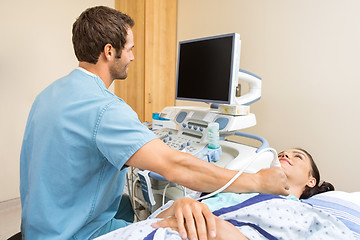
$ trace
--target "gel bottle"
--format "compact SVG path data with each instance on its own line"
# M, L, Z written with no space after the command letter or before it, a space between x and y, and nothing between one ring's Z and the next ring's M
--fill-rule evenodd
M213 123L209 123L208 126L207 131L208 129L208 148L212 149L216 149L220 147L219 140L219 124L215 122L211 122Z

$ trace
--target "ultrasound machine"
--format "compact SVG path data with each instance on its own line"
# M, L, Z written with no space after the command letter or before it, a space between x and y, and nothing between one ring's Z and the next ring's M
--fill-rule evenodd
M176 99L208 103L208 107L186 106L173 106L164 108L160 113L153 115L153 122L149 126L156 135L169 146L179 151L187 152L199 158L221 167L239 171L239 175L243 172L256 172L263 168L274 166L278 164L276 151L270 148L268 143L263 137L239 131L256 125L256 116L250 112L250 105L261 98L261 78L245 70L239 69L241 44L240 35L235 33L202 38L179 42L176 93ZM137 219L142 220L169 200L175 200L193 192L192 190L168 181L162 176L156 173L130 167L127 177L127 183L128 191ZM259 142L258 147L238 142L239 138ZM246 94L241 94L241 86L247 88Z

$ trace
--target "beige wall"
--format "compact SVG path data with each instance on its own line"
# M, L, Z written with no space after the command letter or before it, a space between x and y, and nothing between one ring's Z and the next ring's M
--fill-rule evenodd
M351 191L360 191L360 182L358 178L360 166L360 159L357 149L360 126L360 69L359 65L360 47L360 1L356 0L341 1L337 0L301 0L296 1L280 0L267 1L263 0L178 0L178 40L182 40L232 32L239 32L242 41L241 60L241 68L254 72L263 78L262 99L250 107L256 115L258 124L246 131L265 137L277 151L294 146L307 149L314 157L322 173L322 178L331 182L340 190Z
M257 115L258 125L246 131L266 137L272 146L279 150L294 146L300 146L311 151L321 170L323 178L335 184L339 189L349 191L360 191L360 183L357 178L360 165L356 148L360 118L360 95L357 94L360 88L360 70L358 66L360 53L360 2L356 0L341 1L337 0L305 0L299 1L277 0L268 1L252 0L178 0L178 39L183 40L198 37L233 32L240 33L242 41L241 67L260 75L263 79L263 95L260 101L252 105L252 111ZM97 5L114 6L114 0L78 1L64 0L59 2L40 0L28 1L24 0L18 1L2 0L0 4L0 107L1 111L0 138L0 201L19 197L19 157L23 133L28 113L35 96L52 81L72 70L77 64L71 45L71 26L76 18L85 8Z
M17 1L1 0L0 5L0 105L1 112L0 129L0 202L19 197L19 158L22 139L27 117L32 103L37 94L51 82L64 75L77 66L77 62L72 48L71 37L72 24L81 12L89 7L99 5L114 7L114 0L93 0L79 1L67 0L57 1L35 0L31 1L23 0Z

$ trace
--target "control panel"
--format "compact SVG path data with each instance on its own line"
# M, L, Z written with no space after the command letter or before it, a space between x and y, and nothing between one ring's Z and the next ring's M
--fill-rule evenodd
M162 117L167 119L172 122L176 124L179 130L183 130L187 129L206 134L206 129L209 123L214 122L219 123L219 128L220 134L236 131L256 125L256 119L254 114L250 113L246 115L241 116L237 116L222 114L215 110L209 108L197 107L184 107L180 106L178 107L168 107L164 108L160 115Z
M220 158L222 152L221 147L216 149L209 149L208 146L209 139L208 134L208 128L210 123L217 123L219 126L218 130L220 135L225 134L240 129L249 127L255 125L256 123L255 115L250 113L245 116L236 116L220 114L218 111L213 109L200 107L186 107L181 106L177 107L165 107L159 116L168 120L164 122L164 126L167 125L167 127L156 129L153 130L156 135L165 143L172 148L181 151L186 152L209 162L217 162ZM170 127L169 122L173 123L174 128Z
M173 129L161 128L163 129L158 129L153 132L165 143L172 148L181 151L189 153L193 155L197 155L199 153L205 148L207 144L201 141L202 136L188 131L178 131Z
M200 130L198 127L197 130L186 128L182 129L179 131L172 129L164 128L154 130L154 133L165 143L170 147L177 150L191 154L199 158L209 162L216 162L219 160L222 153L222 148L213 149L209 149L208 146L205 135L206 129ZM204 135L201 133L204 132Z

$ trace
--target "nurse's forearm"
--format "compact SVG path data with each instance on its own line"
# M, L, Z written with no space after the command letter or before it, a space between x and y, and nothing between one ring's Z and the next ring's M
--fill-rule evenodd
M211 192L216 190L225 185L237 172L237 171L230 170L219 167L199 159L187 153L179 153L174 156L174 165L168 167L165 174L168 180L198 191L207 192ZM288 195L287 188L287 181L285 173L279 168L264 169L255 174L243 173L239 176L237 180L228 187L224 192L239 192L243 193L250 192L257 192L284 195Z
M165 176L168 180L198 191L209 192L216 190L226 184L237 172L219 167L194 157L192 155L185 153L179 153L174 156L173 165L168 168L165 172ZM258 188L258 182L255 174L251 174L243 173L235 182L228 187L227 191L236 192L255 192Z
M237 172L216 166L187 153L180 152L169 147L159 139L154 139L143 146L127 161L127 165L142 169L146 169L150 171L156 172L162 175L168 180L198 191L207 192L211 192L216 190L225 185ZM262 170L255 174L249 174L245 173L241 174L237 180L226 189L226 191L233 192L256 192L287 195L287 182L285 174L280 168L271 168L273 169Z

